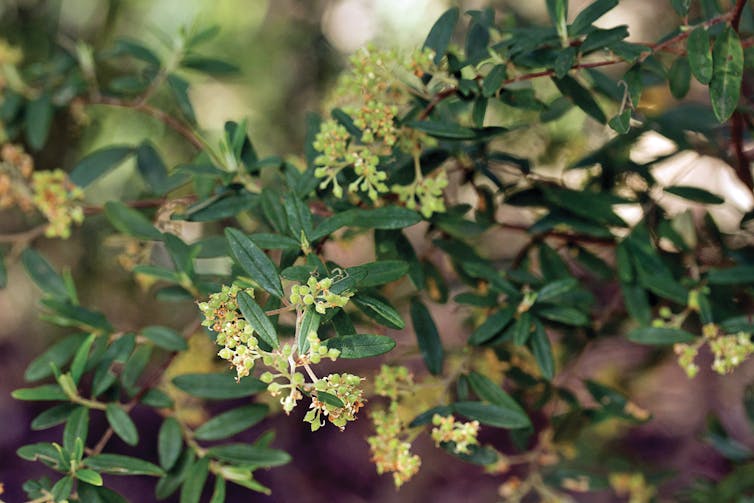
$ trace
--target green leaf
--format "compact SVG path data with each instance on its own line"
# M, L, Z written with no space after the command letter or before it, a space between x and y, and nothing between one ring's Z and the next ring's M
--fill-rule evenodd
M211 75L222 76L237 74L240 70L236 65L217 59L198 56L186 56L181 62L182 67L203 72Z
M63 401L68 399L66 395L60 387L56 384L46 384L31 388L23 388L12 391L11 395L15 400L30 401Z
M673 8L679 16L683 17L688 15L691 4L691 0L671 0L671 4Z
M140 402L143 404L156 409L171 408L174 406L174 402L172 398L164 392L156 388L150 388L141 398Z
M106 408L106 415L108 422L118 437L128 444L134 446L138 444L139 436L135 425L127 413L119 404L113 403L109 403Z
M713 65L713 73L709 88L713 111L716 117L721 123L727 121L735 110L738 104L740 95L744 64L743 49L737 32L731 27L727 26L716 40L712 53Z
M559 91L587 114L599 122L603 124L607 122L607 118L593 97L591 93L580 84L572 77L566 75L562 78L553 77L552 79Z
M400 279L409 272L409 264L401 260L384 260L382 261L374 262L347 268L346 271L349 276L353 276L357 278L356 284L358 287L365 288L382 285Z
M26 248L21 255L21 261L29 276L36 285L42 290L45 295L63 299L70 299L70 294L62 277L55 271L47 260L42 255L32 248Z
M164 194L168 186L168 174L167 169L159 153L153 144L149 141L145 141L139 145L136 152L137 164L137 168L141 176L156 194Z
M326 219L316 228L311 237L312 241L320 239L331 234L340 228L345 226L388 230L393 229L403 229L419 222L423 219L417 212L399 206L389 206L370 210L364 209L353 209L338 213Z
M372 334L356 334L352 335L339 336L328 339L325 342L328 348L338 349L340 352L340 358L349 359L365 358L380 355L389 352L394 348L396 344L394 340L388 336Z
M690 88L691 71L689 61L685 56L679 56L674 62L668 73L669 88L673 97L680 100L686 96Z
M88 469L81 469L76 471L75 475L77 479L88 484L96 486L103 486L103 480L100 474L94 470Z
M691 186L670 186L663 189L665 192L693 201L705 204L711 204L715 205L725 203L724 199L702 188Z
M280 346L275 328L263 310L248 293L241 291L237 297L237 302L243 316L262 340L268 344L274 349Z
M249 236L252 241L259 247L263 249L297 250L301 247L301 243L298 241L290 237L278 234L256 233Z
M35 462L40 461L50 466L59 466L60 463L58 451L54 445L46 442L42 442L25 445L19 448L16 452L19 457L25 460Z
M120 378L121 382L128 392L132 395L138 391L135 387L138 380L149 362L152 352L152 347L145 345L137 347L125 363Z
M257 379L252 377L247 377L237 382L232 374L223 374L199 373L197 374L186 374L175 377L172 382L177 387L183 391L193 396L206 399L220 400L247 397L255 394L266 389L266 385Z
M285 199L284 204L286 212L288 225L290 231L294 239L301 239L302 233L308 240L312 234L313 226L311 212L306 204L292 194L288 194Z
M43 148L47 141L49 134L53 116L53 108L50 94L44 93L28 103L26 107L25 118L26 138L30 147L34 150L39 150Z
M120 38L115 41L112 51L115 55L128 55L145 62L155 67L160 67L161 63L159 59L155 53L137 41L125 38Z
M437 20L432 27L425 41L423 46L431 49L435 52L434 63L439 64L446 52L454 30L459 18L459 10L456 6L444 12Z
M479 373L473 371L466 376L471 387L479 398L494 405L507 409L525 418L527 417L525 412L515 400L499 386L487 377Z
M247 429L256 424L264 418L268 411L268 407L263 404L252 404L236 408L216 416L203 424L193 432L196 439L206 441L211 441L224 439L230 437Z
M209 466L210 460L207 456L196 462L189 470L187 474L180 493L180 503L199 503L201 495L209 473Z
M555 367L554 358L550 341L545 330L544 326L538 318L534 320L535 329L532 333L529 342L532 352L539 367L543 377L548 380L553 380Z
M174 330L163 326L153 326L155 325L143 328L141 334L157 346L158 346L169 351L183 351L188 349L188 345L183 337Z
M155 495L158 500L164 499L170 496L178 489L185 479L195 460L194 452L190 449L185 449L174 466L165 477L160 478L155 487Z
M401 318L398 312L381 297L374 294L369 295L361 293L351 298L351 301L365 314L382 325L398 330L405 328L405 323Z
M609 120L608 125L619 134L626 134L630 130L630 126L631 110L627 109L621 113L613 117Z
M226 486L225 479L221 477L215 477L215 484L211 498L209 503L224 503L226 498Z
M133 209L118 201L110 201L105 204L105 213L108 219L115 228L123 233L140 239L149 240L162 240L163 236L162 232L155 228L153 224L137 210Z
M650 325L652 318L652 314L647 293L641 286L635 284L621 283L621 289L625 306L631 317L643 325Z
M63 434L63 449L72 453L77 439L80 439L84 445L88 436L89 426L89 410L83 406L79 406L70 415L66 423Z
M555 27L559 37L563 41L567 41L568 37L566 19L567 21L568 1L566 0L547 0L547 8L550 19L552 23Z
M548 302L575 289L580 283L574 278L566 278L559 280L547 284L539 290L536 301L540 302Z
M30 425L31 429L36 431L50 428L56 426L65 422L77 406L71 403L64 403L52 407L42 412L33 419Z
M482 95L485 97L491 97L495 95L502 85L507 76L506 70L506 66L502 64L498 64L493 67L485 77L482 86Z
M324 403L334 407L341 408L345 407L345 404L335 395L322 391L317 391L316 396L318 400Z
M290 455L284 451L247 444L229 444L213 447L208 450L208 455L224 461L244 465L252 465L262 467L270 467L283 465L289 463L291 459Z
M579 326L585 326L589 325L589 319L587 315L575 308L564 306L541 306L536 308L536 314L541 317L552 321L568 325Z
M513 338L514 344L519 345L519 346L525 344L528 340L531 332L532 320L532 316L530 311L526 311L520 314L513 327Z
M196 122L194 111L188 94L189 86L188 82L184 79L174 74L170 74L167 78L167 82L175 100L184 116L189 122L194 123Z
M637 328L631 331L627 334L627 338L632 341L640 344L655 345L668 345L678 343L687 343L692 342L697 338L694 335L681 329L668 327L650 327Z
M517 409L512 409L507 407L479 402L464 401L466 402L457 402L453 404L453 410L457 413L469 419L478 421L483 424L500 428L513 429L526 428L532 425L526 414L521 412L517 404Z
M71 364L70 373L74 383L78 384L81 376L84 371L92 344L93 344L96 338L96 334L90 334L84 341L78 349Z
M84 340L86 336L85 334L76 334L64 338L54 344L30 363L25 372L24 379L30 382L41 380L53 374L52 367L60 369L71 359Z
M175 465L181 453L183 446L183 441L182 430L179 422L174 417L166 417L163 422L158 433L158 457L160 466L166 470L171 470Z
M585 34L594 22L618 5L618 0L597 0L589 5L578 14L569 28L569 34L572 36Z
M162 476L166 473L159 467L149 462L133 457L123 455L106 453L89 457L84 460L85 465L94 470L104 473L118 475L139 475Z
M448 140L473 140L480 141L494 137L507 131L507 129L500 127L469 128L448 122L434 121L410 121L405 124L408 127L421 131L433 137Z
M298 337L298 350L299 354L305 354L309 351L310 345L308 338L308 335L313 332L317 334L321 320L321 315L311 306L307 306L301 318L300 327L298 327L299 336Z
M67 501L72 491L73 485L73 477L67 475L56 482L51 489L50 493L53 501Z
M469 338L468 343L474 345L479 345L485 343L503 330L511 321L515 312L515 307L509 306L496 312L487 318L472 334Z
M128 157L135 153L135 149L130 146L112 146L94 151L79 161L70 174L70 180L78 186L85 187L101 176L112 170L119 165Z
M725 285L748 284L754 283L754 266L741 265L743 266L735 266L723 269L714 268L709 270L707 276L708 283L715 285Z
M437 329L429 311L425 305L417 299L412 299L411 304L411 316L419 347L427 369L434 375L439 375L442 371L444 353L442 344Z
M265 290L278 298L282 298L284 294L276 266L270 259L251 239L239 230L232 228L226 228L225 233L233 258L256 283Z
M712 78L713 72L713 62L709 35L705 27L701 26L692 31L687 40L687 55L690 68L692 75L701 83L705 85L709 84Z
M578 52L577 47L567 47L559 51L553 66L555 73L555 77L561 79L566 76L573 66Z

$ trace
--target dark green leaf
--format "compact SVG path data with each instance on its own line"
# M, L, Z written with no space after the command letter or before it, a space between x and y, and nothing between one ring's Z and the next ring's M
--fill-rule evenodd
M442 14L434 24L429 33L424 43L424 47L430 48L435 52L434 63L439 64L446 52L459 17L459 8L453 7Z
M209 420L194 431L194 435L197 440L210 441L225 439L247 429L256 424L264 418L268 411L268 406L261 404L252 404L240 407L221 414Z
M515 345L524 345L528 340L531 332L532 320L531 311L526 311L521 314L514 324L512 329L513 331L513 339Z
M103 480L100 474L95 471L88 469L78 469L75 474L77 479L88 484L96 486L103 486Z
M223 461L245 465L252 465L262 467L272 467L287 464L291 459L290 455L283 451L274 449L247 444L228 444L209 448L208 454Z
M382 261L369 263L358 266L350 267L346 269L347 274L360 278L356 282L357 286L363 288L371 287L385 284L399 279L408 273L409 269L409 264L401 260L384 260Z
M502 406L477 402L466 401L453 403L453 410L457 413L469 419L478 421L483 424L496 427L510 429L526 428L532 425L530 421L517 405L517 410Z
M51 496L54 501L67 501L72 491L73 485L73 477L67 475L56 482L53 486L51 490Z
M491 97L495 95L502 85L507 76L506 70L506 66L502 64L498 64L492 68L484 79L482 86L482 94L486 97Z
M429 311L425 305L417 299L412 299L411 306L411 317L418 343L418 345L427 368L432 374L439 375L442 371L444 353L442 343L437 329Z
M112 170L119 165L128 157L135 153L135 148L128 146L111 146L94 151L79 161L70 174L70 180L81 187L85 187L101 176Z
M353 335L338 336L328 339L326 342L327 347L340 350L340 358L349 359L363 358L381 355L390 351L394 348L396 344L394 340L388 336L372 334L357 334Z
M567 75L562 78L554 78L552 79L559 91L565 96L572 100L575 105L582 109L585 113L601 123L606 123L607 119L604 113L594 99L591 93L580 84L572 77ZM599 3L605 0L598 0Z
M561 79L566 76L573 66L578 52L577 47L567 47L567 48L560 50L553 66L556 78Z
M515 400L499 386L485 376L473 371L466 376L471 387L479 398L494 405L507 409L514 413L526 418L525 412Z
M647 293L640 285L625 283L621 283L621 289L625 306L628 312L636 321L645 326L651 324L652 314Z
M302 235L308 239L312 236L313 225L311 212L306 204L298 198L291 194L289 194L284 201L288 224L291 233L294 239L300 240Z
M515 307L509 306L496 312L487 318L484 323L475 330L469 338L469 344L478 345L485 343L503 330L511 321L515 312Z
M405 327L405 323L401 318L399 314L392 306L388 304L386 300L374 294L368 295L361 293L351 298L351 301L365 314L382 325L395 329L400 330Z
M692 75L701 83L705 85L709 84L712 78L713 70L713 62L709 35L705 27L701 26L692 31L687 40L687 55L690 68Z
M180 495L180 503L199 503L201 495L209 473L209 466L210 460L207 456L196 462L189 470L182 487Z
M70 294L63 279L52 267L44 257L32 248L26 248L21 255L21 260L29 276L34 282L43 292L45 296L50 296L62 299L66 299L70 298Z
M534 321L535 329L532 333L529 341L532 352L539 367L543 377L548 380L552 380L554 373L554 367L555 367L551 344L544 327L540 320L536 319Z
M156 194L163 194L168 187L168 175L166 167L154 145L150 141L146 141L140 144L136 152L137 160L137 168L140 174L147 183Z
M709 88L713 111L719 122L725 122L734 112L738 104L740 95L744 64L743 50L737 31L728 25L716 40L712 53L713 65L713 72Z
M494 137L507 131L504 127L487 127L476 129L468 128L452 123L436 121L409 121L405 125L409 127L423 132L433 137L449 140L473 140L480 141Z
M671 0L672 7L678 15L683 17L688 15L691 4L691 0Z
M53 116L53 108L50 95L44 92L43 94L29 102L26 107L25 119L26 127L26 136L29 146L36 151L42 149L47 141L49 134Z
M115 228L125 234L133 236L140 239L151 240L163 240L163 234L155 228L151 221L150 221L139 212L118 201L110 201L105 204L105 213L108 219Z
M106 415L108 422L118 437L128 444L134 446L138 443L139 436L135 425L127 413L119 404L113 403L108 403L106 410Z
M257 284L268 292L280 298L284 295L278 272L274 264L267 255L242 232L233 228L225 228L225 234L227 239L233 256L236 261L244 270Z
M580 283L574 278L565 278L547 284L539 290L536 301L541 302L548 302L575 289Z
M301 246L301 242L288 236L277 234L256 233L249 236L252 241L259 247L264 249L298 250Z
M133 395L137 391L135 388L137 382L149 362L152 352L152 347L147 345L138 346L126 362L120 377L121 382L128 392Z
M161 326L149 326L142 329L141 334L153 343L158 346L169 351L183 351L189 348L183 337L175 331L167 327Z
M318 400L326 404L334 407L341 408L345 407L345 404L337 396L330 393L325 392L321 391L317 391L316 396Z
M627 109L619 114L613 117L609 120L608 125L619 134L623 134L627 133L630 129L631 110Z
M677 99L681 99L686 96L690 88L691 71L688 58L680 55L674 62L669 71L668 75L669 87L672 95Z
M196 56L187 56L181 62L181 67L188 68L212 75L217 75L222 76L235 74L239 71L238 67L230 63L224 61L211 58Z
M42 412L33 419L30 425L32 430L44 430L56 426L65 422L77 406L71 403L64 403L52 407Z
M84 341L78 349L71 364L70 373L74 383L78 384L81 377L84 371L92 344L93 344L96 338L96 334L90 334Z
M89 457L85 459L85 465L94 470L104 473L118 475L141 475L162 476L166 473L159 467L141 459L123 455L106 453Z
M72 452L74 448L77 439L81 440L82 444L86 444L89 428L89 410L83 406L79 406L70 415L66 423L63 434L63 447L67 452Z
M226 496L226 486L225 479L221 477L215 477L215 484L211 498L209 503L224 503Z
M160 67L161 63L155 53L137 41L125 38L120 38L115 41L112 51L117 55L128 55L141 60L155 67Z
M156 388L151 388L141 397L141 403L148 406L158 409L165 408L172 408L174 405L172 398L164 392Z
M158 433L158 455L160 466L166 470L171 470L175 465L181 453L183 446L183 441L182 430L179 422L174 417L166 417L163 422Z
M552 321L568 325L581 326L585 326L589 324L589 319L587 315L577 309L566 306L545 306L536 308L536 314L541 317Z
M395 206L390 206L371 210L363 209L353 209L338 213L324 220L316 229L310 238L313 241L329 235L340 228L345 226L352 227L371 228L387 230L394 229L402 229L422 221L420 214L406 208Z
M176 377L172 380L173 384L183 391L189 394L200 398L220 400L247 397L266 389L266 385L257 379L252 377L247 377L237 382L232 374L185 374Z
M196 122L194 111L188 94L189 86L188 82L184 79L174 74L170 74L167 78L168 85L181 111L187 120L192 123Z
M185 479L190 469L193 465L195 458L194 452L190 449L185 449L179 459L165 477L160 478L155 487L155 495L158 500L164 499L170 496L178 489Z
M628 333L627 338L636 343L652 345L668 345L678 343L687 343L692 342L697 338L694 335L681 329L668 327L650 327L652 326L634 329Z
M618 0L596 0L580 12L569 27L569 34L573 36L585 34L594 22L618 5Z
M64 338L53 345L29 364L24 375L25 380L31 382L41 380L53 374L52 367L60 369L71 359L84 340L87 335L81 334L76 334Z
M743 266L735 266L723 269L712 269L708 271L707 278L709 283L715 285L726 285L747 284L754 283L754 266L741 265Z
M666 192L686 199L705 204L724 204L724 199L702 188L690 186L670 186L663 189Z
M243 291L238 294L237 299L239 308L244 317L261 339L271 346L273 349L278 347L279 343L276 330L272 323L262 309L248 293Z

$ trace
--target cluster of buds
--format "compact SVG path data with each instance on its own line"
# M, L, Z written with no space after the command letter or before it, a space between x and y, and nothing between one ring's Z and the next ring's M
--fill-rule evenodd
M83 199L83 189L71 183L66 172L59 170L35 172L32 177L33 203L49 222L45 230L45 237L59 237L63 239L70 237L72 224L80 225L84 219L84 212L81 203Z
M418 209L425 217L430 218L432 214L445 212L445 205L443 197L443 191L448 184L447 176L444 170L440 170L435 177L420 177L411 184L403 186L395 185L391 187L392 192L398 195L400 201L404 203L409 209Z
M636 473L616 472L609 475L608 479L610 485L615 492L617 496L628 499L632 503L648 503L653 500L656 493L656 488L648 484L642 473Z
M422 461L419 456L411 453L411 443L405 440L405 427L397 411L398 403L392 401L387 411L375 410L370 415L376 430L376 434L367 438L372 456L372 460L375 464L379 474L392 473L395 486L398 488L413 477L419 470Z
M678 363L684 370L689 378L693 378L699 371L699 367L695 362L699 349L706 343L715 358L711 369L720 374L726 374L731 372L745 361L750 355L754 354L754 344L751 339L751 334L744 332L739 332L735 334L727 334L721 333L720 327L711 322L703 326L703 337L692 344L675 344L674 350L678 358Z
M295 285L291 288L290 303L302 309L312 305L317 313L324 315L329 308L342 308L347 304L351 295L350 293L338 294L334 293L330 290L335 282L333 278L324 278L320 280L313 276L310 276L305 285Z
M383 364L378 375L375 377L375 393L388 398L393 402L397 401L400 393L408 390L414 385L413 376L405 366L389 366Z
M457 422L453 416L443 416L435 413L432 420L434 427L431 432L431 436L437 446L443 443L453 443L455 453L469 453L469 445L478 445L477 437L480 425L478 421L464 422Z
M71 182L63 170L45 171L34 171L33 159L19 147L11 144L5 144L0 151L0 208L17 207L27 212L35 208L49 221L44 233L48 237L60 237L64 239L70 237L72 224L82 224L84 217L84 212L81 203L83 196L83 190Z
M224 347L217 353L220 357L230 362L236 370L238 379L247 376L257 360L264 356L250 324L240 314L237 300L237 296L243 289L236 285L224 285L220 292L211 295L207 301L199 303L198 306L204 317L202 325L208 327L217 334L216 343ZM244 291L253 297L254 293L252 289L245 289Z
M315 391L312 395L310 409L303 420L310 423L312 431L318 430L324 424L323 415L332 423L343 431L348 421L354 421L359 410L363 407L365 400L363 396L363 391L360 387L362 377L346 373L336 374L329 375L314 382L313 387ZM323 395L325 393L338 399L342 405L326 399Z

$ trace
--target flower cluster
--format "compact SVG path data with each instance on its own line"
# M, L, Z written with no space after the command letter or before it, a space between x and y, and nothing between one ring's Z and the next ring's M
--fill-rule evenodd
M391 400L387 410L375 410L370 413L376 434L367 438L372 456L372 460L375 464L379 474L392 473L395 485L399 487L415 475L419 470L421 463L419 456L411 453L411 443L408 439L407 427L401 418L398 409L398 400L400 395L409 393L414 383L412 375L406 367L393 367L383 364L375 380L375 393L381 396L387 397Z
M746 360L750 355L754 354L754 344L751 339L751 334L744 332L739 332L735 334L723 334L717 325L710 323L703 326L703 337L692 344L675 343L674 350L678 358L678 363L685 371L689 378L693 378L699 371L699 366L694 362L699 350L706 342L714 357L712 369L719 374L726 374L731 372Z
M352 294L348 293L340 295L330 291L335 281L333 278L325 278L319 281L315 276L310 276L305 285L294 285L291 289L290 301L293 305L301 307L302 309L308 306L313 306L317 313L324 315L328 308L343 307L347 304L349 299Z
M61 170L35 172L32 177L33 203L49 222L44 234L48 237L59 237L63 239L70 237L72 224L81 224L84 219L83 208L80 203L83 198L83 190L69 181L67 173Z
M437 446L443 443L448 443L453 442L455 453L469 453L469 446L478 444L477 437L480 425L478 421L464 422L457 422L453 416L444 416L437 414L432 417L432 422L435 427L432 429L431 436Z
M409 209L418 209L425 217L430 218L432 214L445 212L445 206L443 196L443 190L448 184L447 176L444 170L439 170L436 176L432 177L419 176L412 184L406 186L394 185L391 189Z
M639 473L616 472L609 475L609 483L617 495L623 498L628 498L629 503L646 503L653 501L656 491L654 487L648 484L643 474Z
M303 421L311 423L312 432L324 425L323 416L336 426L343 430L348 421L354 421L358 412L364 405L363 391L359 386L363 379L355 375L345 373L341 374L331 374L315 382L313 386L316 392L312 394L312 402L309 410ZM337 397L337 401L331 400L331 396Z
M396 488L398 488L418 473L421 463L419 456L411 453L411 443L403 439L405 427L397 411L397 402L392 402L387 411L376 410L371 413L371 418L375 426L376 434L367 438L372 455L372 460L376 465L378 474L392 473Z
M0 151L0 208L17 207L27 212L35 208L49 221L44 233L48 237L60 237L64 239L70 237L70 229L73 224L81 224L85 216L81 203L83 196L82 189L70 182L67 174L63 170L45 171L34 171L33 159L19 147L11 144L5 144Z

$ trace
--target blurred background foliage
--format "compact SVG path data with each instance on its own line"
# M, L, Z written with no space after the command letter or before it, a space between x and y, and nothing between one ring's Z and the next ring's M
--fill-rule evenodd
M421 44L434 20L454 2L443 0L4 0L0 1L0 38L22 49L26 61L47 62L56 44L73 51L78 39L103 49L123 35L163 49L183 27L219 25L222 31L202 51L238 65L240 74L216 79L197 72L184 74L193 83L190 97L200 126L211 140L219 138L225 121L248 119L250 135L261 156L302 152L307 112L319 110L349 54L366 43L410 49ZM422 501L445 502L494 500L501 479L447 456L427 455L421 474L397 496L388 477L377 477L364 439L369 433L368 421L361 421L345 435L331 429L312 435L297 417L275 417L280 447L293 454L294 464L259 476L274 492L271 498L242 491L227 501ZM638 465L680 471L679 485L698 475L718 476L726 472L726 461L699 437L709 410L723 410L720 419L735 438L754 447L739 400L744 385L754 377L754 367L747 365L731 377L704 376L689 382L671 359L633 376L630 385L638 404L651 410L657 420L614 443L616 423L601 426L583 447L597 464L609 450L620 450ZM17 460L16 447L48 437L27 430L30 421L39 410L38 405L11 400L10 390L23 386L23 372L28 362L63 332L35 318L38 293L17 264L9 265L9 288L0 292L0 464L0 479L8 502L22 501L21 480L44 474L44 468ZM103 216L94 216L67 241L39 242L37 247L58 267L72 264L84 305L93 305L106 312L114 324L162 323L179 327L193 315L178 309L165 310L116 263L117 246L100 246L104 231ZM190 160L180 139L162 124L136 111L99 106L78 110L68 118L56 118L48 145L34 157L39 169L68 168L89 151L113 142L136 144L147 138L159 146L169 166ZM609 139L606 130L585 124L583 115L574 109L559 120L510 135L509 151L535 159L535 168L558 174L566 164ZM599 23L606 25L629 24L632 41L652 41L678 24L669 2L625 0ZM651 351L622 340L603 340L580 359L573 381L596 374L608 379L645 365ZM130 160L87 191L88 204L136 197L142 189ZM545 2L526 0L492 1L460 1L462 10L492 5L502 17L511 16L525 23L548 22ZM751 196L733 185L715 191L733 202L720 209L735 224L752 203ZM215 365L213 345L197 339L190 357L176 364L197 372ZM137 502L152 494L151 481L115 480L113 486ZM646 90L642 109L661 111L674 104L665 86ZM27 228L21 216L11 210L0 213L0 234ZM667 176L686 182L705 178L710 173L696 167L691 174L670 166ZM136 422L149 425L144 434L154 436L160 418L137 417ZM463 328L449 308L437 325ZM521 244L506 236L503 254L514 256ZM331 253L359 256L358 241ZM662 149L662 141L651 137L639 145L644 149ZM420 438L417 453L432 453L431 441ZM589 2L571 1L571 17ZM481 247L499 251L500 241L489 241ZM686 100L707 99L693 88ZM611 501L611 496L597 493L590 501ZM665 488L668 495L679 486ZM258 428L270 427L269 419Z

